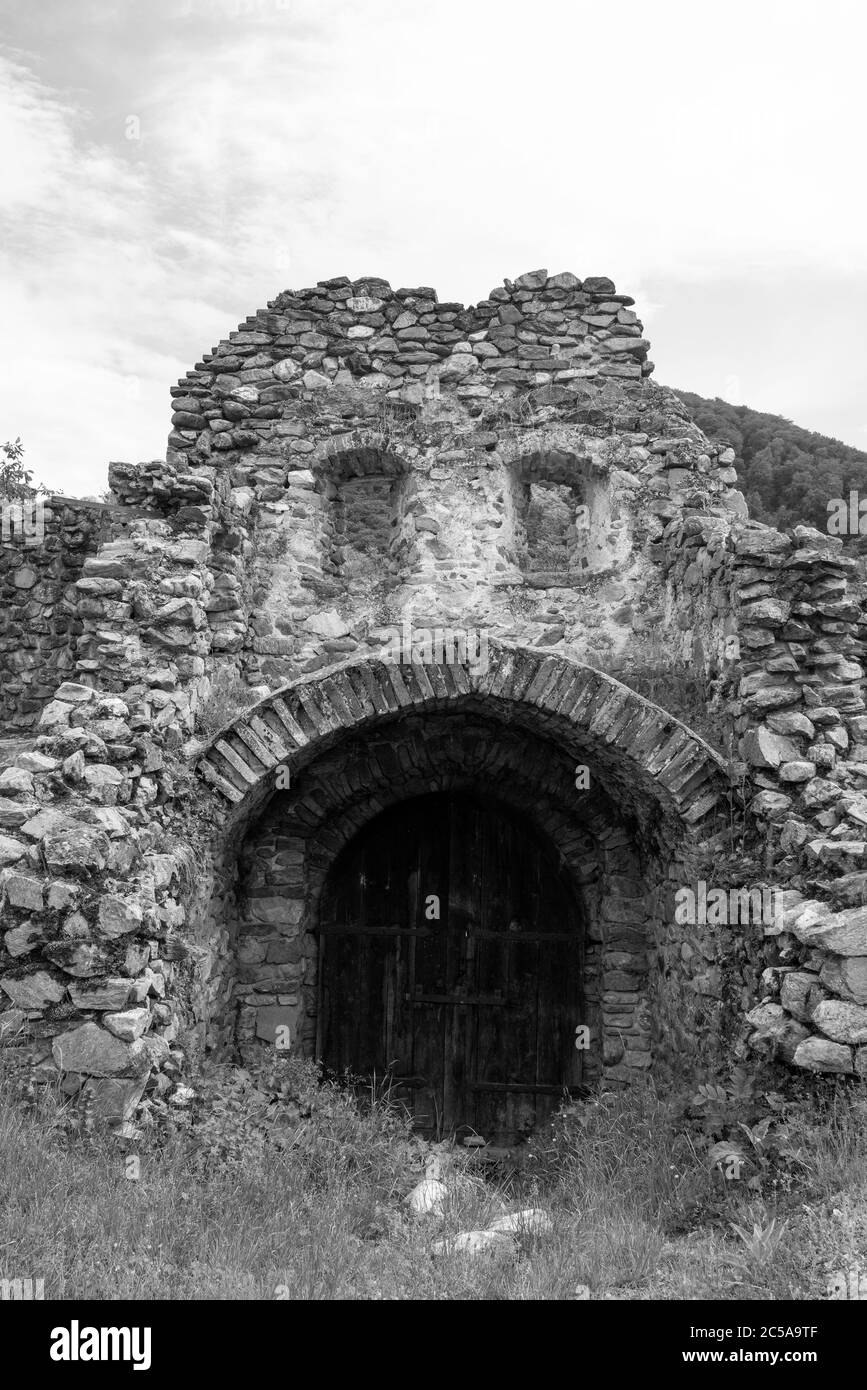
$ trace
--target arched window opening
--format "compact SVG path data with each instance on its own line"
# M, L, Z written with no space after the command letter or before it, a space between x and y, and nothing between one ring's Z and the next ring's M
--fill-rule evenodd
M396 575L404 562L407 544L406 527L407 477L404 464L387 449L368 445L344 451L330 458L325 478L325 490L327 499L325 547L328 566L339 581L352 587L358 598L382 585L384 579Z
M400 518L401 487L399 478L381 474L344 478L337 486L333 510L333 536L332 557L342 579L351 582L381 572L384 562L390 569L395 556L395 540Z
M550 584L572 585L580 578L609 569L614 559L611 523L611 500L607 477L590 459L553 450L525 456L513 468L512 495L515 548L521 568L538 583L543 576Z

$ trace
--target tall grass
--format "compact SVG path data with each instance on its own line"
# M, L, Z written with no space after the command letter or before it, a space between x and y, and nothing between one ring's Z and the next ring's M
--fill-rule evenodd
M332 1085L296 1090L291 1099L266 1100L268 1116L213 1110L124 1142L104 1133L89 1138L68 1130L62 1099L46 1091L28 1112L3 1089L0 1099L0 1277L45 1279L45 1298L228 1299L501 1299L822 1298L832 1272L867 1260L867 1103L853 1090L824 1108L803 1109L797 1181L773 1199L710 1168L701 1138L684 1127L673 1108L650 1087L569 1107L532 1143L524 1164L488 1177L458 1151L442 1218L412 1216L402 1198L421 1176L424 1148L400 1113L379 1098L362 1108L350 1094ZM552 1233L521 1236L514 1250L473 1258L432 1252L433 1241L462 1230L486 1229L495 1215L532 1206L550 1213ZM237 1139L249 1123L250 1142Z

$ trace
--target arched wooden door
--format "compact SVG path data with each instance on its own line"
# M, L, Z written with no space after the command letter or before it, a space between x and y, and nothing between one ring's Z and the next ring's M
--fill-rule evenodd
M378 816L342 851L326 883L320 921L320 1000L317 1055L331 1068L361 1075L391 1073L396 1094L410 1106L418 1129L430 1137L475 1131L494 1145L513 1145L548 1116L581 1081L581 1053L575 1048L575 1029L582 1021L582 924L579 905L559 866L557 852L518 817L498 803L463 794L436 794L407 801Z

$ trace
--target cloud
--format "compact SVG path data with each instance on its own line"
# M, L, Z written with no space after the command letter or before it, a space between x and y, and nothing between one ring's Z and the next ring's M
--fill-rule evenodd
M340 274L384 274L395 284L432 283L444 298L474 302L503 278L539 266L612 276L652 326L659 375L686 387L737 377L746 397L809 379L808 407L831 428L861 430L845 305L867 287L860 139L860 49L840 36L858 12L842 0L827 0L819 27L808 3L729 4L725 12L670 0L652 8L633 0L618 5L439 0L432 6L385 0L155 0L147 6L45 0L42 6L16 8L7 24L16 45L0 62L0 126L5 134L0 287L16 330L6 343L6 409L0 434L21 434L36 475L71 492L96 490L109 458L161 456L169 426L169 385L206 350L281 289ZM844 370L821 331L821 283L843 299L828 321L847 340ZM777 332L781 296L797 296L810 284L811 323ZM775 373L761 370L773 345Z

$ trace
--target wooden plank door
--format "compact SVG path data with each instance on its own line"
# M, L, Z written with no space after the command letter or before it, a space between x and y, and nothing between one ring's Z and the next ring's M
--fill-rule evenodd
M566 1092L580 1089L583 1059L574 1046L574 1029L583 1019L582 969L583 925L579 903L559 867L557 854L520 819L503 811L477 807L482 906L479 924L475 927L476 1001L470 1105L465 1110L465 1123L495 1145L509 1146L523 1139L561 1104Z
M559 1105L565 1090L581 1085L580 1055L574 1047L574 1029L583 1019L581 988L582 926L579 905L558 867L556 854L524 822L495 803L466 795L437 794L413 800L383 814L361 832L336 862L324 894L320 932L320 999L319 1054L334 1071L393 1078L394 1094L408 1105L418 1128L429 1136L475 1131L496 1144L515 1144Z

